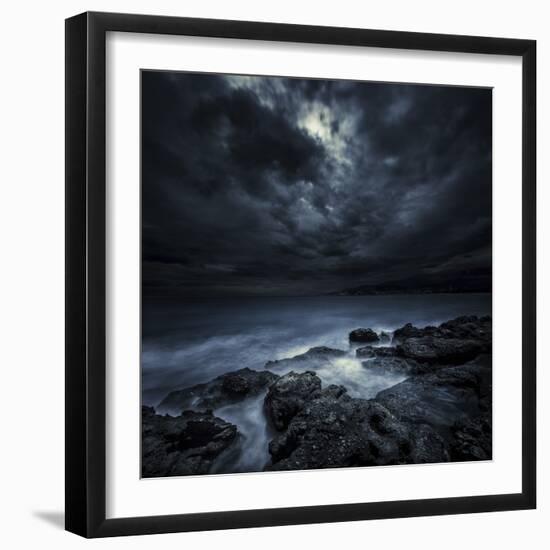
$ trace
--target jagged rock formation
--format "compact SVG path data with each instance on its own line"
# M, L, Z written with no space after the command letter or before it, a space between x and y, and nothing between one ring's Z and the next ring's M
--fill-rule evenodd
M348 396L343 387L331 386L324 390L311 394L312 397L292 419L284 433L274 438L269 447L273 464L267 468L274 470L287 470L355 466L399 464L449 460L449 455L442 438L427 425L413 431L406 423L400 421L379 403L373 400L354 399Z
M209 472L214 460L235 441L237 434L237 427L215 416L210 412L204 412L186 411L176 417L157 415L153 407L142 407L142 477L159 477L204 474Z
M349 334L350 342L370 343L354 350L365 371L376 374L385 369L403 374L402 381L367 400L351 397L345 387L333 385L324 388L315 368L339 368L339 360L349 352L321 346L291 358L267 362L266 368L282 371L282 376L266 370L258 371L243 369L219 376L209 382L167 394L159 406L160 410L176 411L176 416L160 416L151 408L143 408L143 476L182 475L208 473L216 459L228 449L235 449L238 427L213 415L210 410L266 393L263 410L274 433L269 444L270 463L266 469L281 470L475 460L486 460L492 458L492 330L490 317L463 316L440 325L420 328L407 324L393 332L391 346L380 346L380 340L388 340L390 335L384 334L381 339L372 329L358 329Z
M209 382L169 393L160 403L157 408L161 412L177 413L189 408L200 411L217 408L258 394L263 391L280 376L268 371L256 371L245 368L222 375Z
M349 341L352 342L366 343L379 342L380 339L377 333L373 330L369 328L361 328L353 330L349 334Z

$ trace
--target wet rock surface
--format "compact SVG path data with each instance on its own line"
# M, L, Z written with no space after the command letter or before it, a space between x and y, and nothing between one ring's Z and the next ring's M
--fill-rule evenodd
M485 343L485 351L490 351L492 339L492 320L490 316L476 317L478 316L463 316L441 324L438 330L438 335L442 337L469 339L480 341Z
M392 339L392 343L395 344L402 342L410 338L418 338L435 334L437 328L433 326L429 326L422 328L418 328L414 326L409 322L402 327L394 331Z
M484 351L484 346L482 342L475 340L451 338L445 338L430 336L407 339L396 347L397 354L405 358L411 359L421 363L440 364L461 364L474 358Z
M490 352L492 337L492 321L490 316L479 317L475 316L462 316L457 318L443 323L437 327L433 326L427 326L423 328L418 328L409 323L394 331L392 341L394 345L404 342L412 338L419 338L430 337L442 339L451 339L476 341L483 345L483 351Z
M273 470L283 470L400 464L449 460L449 456L442 438L427 425L412 432L407 424L401 422L377 401L350 398L345 392L335 392L332 388L328 388L309 401L293 419L284 433L273 439L269 446L272 462L268 469Z
M354 330L349 333L349 341L352 342L364 343L379 342L380 339L377 333L373 330L369 328L359 328Z
M158 477L205 474L209 472L214 461L219 455L234 443L237 435L237 427L215 416L210 412L185 411L177 417L157 415L153 407L142 407L142 477Z
M316 364L322 364L328 362L337 357L342 357L347 354L344 350L331 348L324 346L318 346L298 355L284 359L278 359L275 361L268 361L265 365L265 369L272 369L282 367L292 366L301 362Z
M448 438L452 435L451 428L457 423L469 418L475 418L491 409L491 382L492 374L488 356L479 360L460 366L443 367L431 372L412 376L404 381L378 394L375 399L389 410L399 419L414 424L429 424Z
M437 364L441 365L462 364L473 359L482 353L491 353L492 331L491 317L463 316L443 323L438 326L427 326L423 328L418 328L409 323L394 331L392 339L392 346L381 346L371 345L358 348L355 355L360 358L387 357L398 356L421 363ZM366 329L358 329L352 332L362 331Z
M307 352L294 356L294 357L271 361L268 361L265 365L265 369L279 369L297 367L317 368L325 365L331 363L334 359L345 356L347 352L343 350L322 346L310 348Z
M358 358L390 357L394 357L399 356L399 354L396 347L372 346L371 345L357 348L355 353Z
M301 410L306 402L321 392L321 379L313 372L307 371L303 373L291 372L280 378L273 384L270 387L265 399L264 404L266 413L273 426L278 430L282 430L287 427L292 418Z
M365 369L369 369L373 371L381 371L402 372L408 374L416 374L422 372L423 367L414 361L408 360L404 358L392 356L387 357L381 356L376 356L373 358L368 360L362 361L362 365Z
M157 407L159 412L178 413L185 409L191 408L199 411L217 408L229 404L234 403L261 393L280 376L268 371L259 371L246 368L222 375L209 382L169 393Z
M437 327L418 328L409 324L394 332L395 346L384 347L369 345L356 349L356 356L362 360L363 367L374 373L382 369L406 373L408 378L369 400L351 398L345 391L314 390L295 407L287 428L270 443L271 465L267 468L278 470L448 461L453 460L485 460L491 457L491 399L492 391L491 323L490 318L469 317L456 318Z
M454 437L452 443L450 450L452 461L489 460L492 459L492 431L491 412L487 411L476 417L464 419L457 421L451 428Z

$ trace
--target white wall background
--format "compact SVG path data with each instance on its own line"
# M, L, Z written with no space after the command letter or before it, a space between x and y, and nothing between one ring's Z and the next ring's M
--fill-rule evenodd
M0 104L0 258L0 342L2 373L0 405L1 432L0 463L0 542L6 548L78 548L87 547L118 548L260 548L264 550L306 546L323 549L346 546L459 550L489 546L496 548L547 548L550 540L550 479L546 466L550 467L550 406L544 398L550 379L545 367L550 359L545 337L550 313L550 291L542 281L550 276L549 219L544 210L550 207L550 191L542 184L550 178L549 136L550 56L549 11L541 0L506 1L464 0L457 2L394 0L390 2L360 2L352 0L333 2L282 0L275 2L204 0L184 3L173 0L111 0L39 2L22 0L6 3L2 8ZM64 280L64 18L89 9L95 10L342 26L526 38L538 39L539 271L539 509L534 511L364 522L86 541L63 531L63 504Z

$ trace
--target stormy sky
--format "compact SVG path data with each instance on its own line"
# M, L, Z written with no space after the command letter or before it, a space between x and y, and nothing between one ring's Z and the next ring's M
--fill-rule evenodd
M260 295L289 296L324 294L362 285L382 286L395 284L413 288L447 285L457 288L490 290L491 271L492 95L489 89L361 82L144 71L142 75L142 272L143 295L222 296Z

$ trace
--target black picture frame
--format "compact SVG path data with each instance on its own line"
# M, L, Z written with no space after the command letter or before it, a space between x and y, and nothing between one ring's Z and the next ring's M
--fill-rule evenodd
M66 19L66 529L83 537L98 537L331 522L528 509L536 507L536 203L536 41L529 40L449 35L218 20L89 12ZM351 504L106 519L106 423L106 220L105 139L106 35L108 31L229 38L337 45L345 45L517 56L522 60L523 97L522 144L522 255L523 297L522 314L522 492L510 494Z

